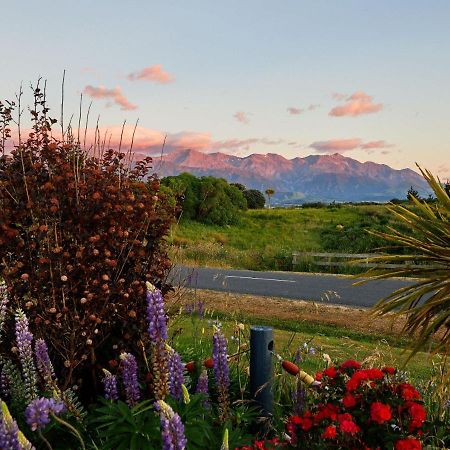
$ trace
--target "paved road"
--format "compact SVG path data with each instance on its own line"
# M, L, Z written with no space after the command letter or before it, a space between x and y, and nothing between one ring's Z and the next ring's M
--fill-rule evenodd
M244 270L237 270L202 268L191 268L177 266L171 276L171 283L176 284L182 284L194 288L266 296L282 297L293 299L309 300L358 307L369 307L373 305L379 300L395 290L413 283L412 281L394 280L382 280L372 281L360 286L352 286L357 279L332 275L301 274L286 272L264 272Z

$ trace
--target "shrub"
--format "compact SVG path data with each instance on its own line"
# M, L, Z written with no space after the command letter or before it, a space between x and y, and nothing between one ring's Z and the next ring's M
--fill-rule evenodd
M248 209L259 209L264 208L265 202L265 198L262 192L258 190L254 189L248 189L250 190L245 190L244 189L243 194L247 201L247 205Z
M368 280L404 276L412 276L421 279L410 286L395 291L376 305L375 313L382 315L389 313L404 314L406 318L404 330L411 335L417 332L417 337L414 341L414 353L428 344L434 336L438 342L434 349L448 354L450 346L450 311L448 306L450 299L450 261L449 257L450 241L450 198L442 185L430 172L419 168L437 198L436 204L428 204L411 194L410 201L415 208L408 208L398 205L392 205L389 209L403 223L409 227L409 232L391 229L387 232L368 230L371 235L391 242L407 254L392 256L381 256L368 261L381 264L390 263L404 263L404 267L392 268L375 267L367 272Z
M49 118L44 96L38 87L35 91L35 109L30 111L34 122L32 133L7 155L4 151L5 141L1 141L3 154L0 159L0 272L7 284L12 307L25 309L37 336L45 336L55 359L55 365L62 369L65 387L75 382L77 373L89 364L95 372L98 357L105 357L107 353L101 350L113 337L120 348L125 340L133 342L144 316L145 304L143 300L146 279L160 286L170 264L166 254L164 237L168 232L172 218L166 206L165 197L159 194L159 180L151 174L146 185L144 181L152 165L150 158L137 162L131 170L125 154L109 150L94 156L83 150L80 145L69 133L62 140L52 137L51 128L55 121ZM8 129L10 114L0 107L3 131Z
M315 404L303 414L290 417L287 426L287 430L290 436L290 444L295 448L393 448L397 449L410 448L421 448L420 438L426 419L426 412L419 393L412 385L403 381L394 368L387 367L380 370L376 368L363 369L357 361L349 360L337 367L331 366L316 375L316 379L320 379L321 383Z
M183 218L195 220L204 223L222 226L236 223L239 219L240 210L247 210L247 202L241 189L237 186L230 184L224 179L212 177L211 176L198 178L188 173L183 173L177 176L166 177L162 181L163 185L171 189L182 210Z

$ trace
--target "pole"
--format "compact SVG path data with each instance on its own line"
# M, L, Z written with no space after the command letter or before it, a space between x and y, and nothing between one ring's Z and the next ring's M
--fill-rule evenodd
M263 415L267 417L271 416L273 412L273 397L272 382L273 376L272 357L272 353L274 349L273 332L272 327L260 326L252 326L250 330L250 392L252 397L257 403L261 407Z

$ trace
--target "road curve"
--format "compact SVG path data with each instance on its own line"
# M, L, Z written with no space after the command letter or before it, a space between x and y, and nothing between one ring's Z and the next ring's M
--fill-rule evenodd
M180 266L175 266L168 280L175 285L184 285L188 287L218 291L276 297L328 303L356 307L371 307L379 300L397 289L414 283L413 281L396 279L371 281L365 284L357 286L352 285L361 278L356 279L336 275L283 272L264 272L244 270L236 270L213 268L195 268Z

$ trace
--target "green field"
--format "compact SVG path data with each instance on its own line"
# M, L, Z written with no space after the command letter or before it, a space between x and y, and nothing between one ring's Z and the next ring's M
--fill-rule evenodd
M292 252L320 252L361 253L371 252L386 245L386 242L368 233L368 229L386 231L388 226L404 230L404 226L390 213L385 205L331 205L322 208L271 209L261 210L250 210L243 212L239 224L222 227L202 224L192 221L182 221L172 229L169 239L173 261L183 264L262 270L289 270L318 271L311 259L305 259L296 267L292 267ZM357 270L350 267L349 272Z
M285 358L292 359L292 355L306 343L317 350L315 356L306 358L302 364L303 370L313 373L324 368L325 363L320 354L325 353L329 355L334 363L338 363L350 358L366 361L368 365L379 366L389 365L397 367L408 372L408 378L419 384L424 384L433 376L434 364L439 364L442 359L438 356L433 357L421 351L404 366L409 354L407 347L408 343L401 339L390 338L374 333L357 333L341 327L334 327L323 325L310 326L306 323L290 321L264 321L250 317L233 317L229 315L211 313L209 318L219 319L227 336L232 336L237 323L245 323L244 335L248 337L250 323L274 326L275 350ZM195 355L201 351L203 357L208 357L211 351L211 344L212 326L208 326L207 321L192 321L185 314L174 320L171 329L173 336L172 344L178 348L184 348L188 355L191 349ZM194 352L195 342L198 347Z

